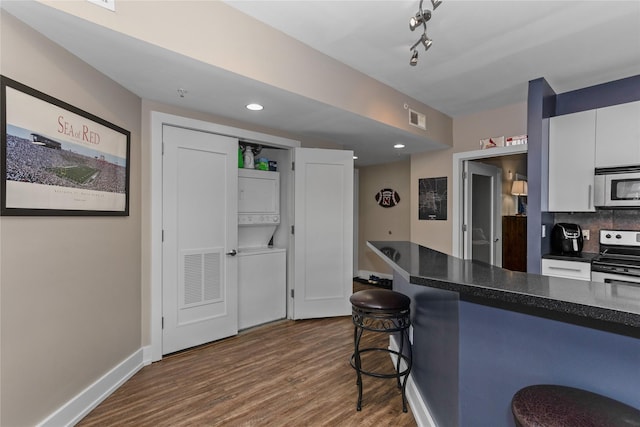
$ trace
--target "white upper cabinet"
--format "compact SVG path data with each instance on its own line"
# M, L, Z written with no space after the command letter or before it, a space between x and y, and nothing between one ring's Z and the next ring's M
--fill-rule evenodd
M634 164L640 164L640 101L639 101L597 109L596 114L596 144L595 167L607 167L624 166Z
M595 162L595 143L596 110L590 110L551 118L549 132L549 199L548 210L552 212L580 212L595 211L593 200L594 168Z

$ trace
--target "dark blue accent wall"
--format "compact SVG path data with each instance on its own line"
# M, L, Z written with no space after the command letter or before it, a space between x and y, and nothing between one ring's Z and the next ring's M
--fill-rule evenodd
M527 272L540 274L541 270L541 258L543 251L549 247L548 238L542 239L541 234L543 219L543 212L547 210L548 190L548 120L555 112L555 93L545 79L542 78L529 82L528 105L527 111L528 157L527 171L528 179L527 238Z
M534 384L560 384L584 389L610 397L640 409L640 340L625 336L571 324L468 302L459 301L460 405L460 426L515 426L510 409L511 398L518 389Z
M411 375L423 398L428 403L431 414L438 426L456 427L460 425L459 421L458 336L458 293L411 284L394 271L393 289L411 297L411 319L413 327L413 363Z
M626 336L555 320L489 306L461 299L457 292L436 289L410 283L394 271L393 289L411 297L411 318L413 329L413 363L411 375L437 426L449 427L472 426L515 427L509 404L513 395L521 388L534 384L557 384L581 388L610 397L640 409L640 340Z
M640 75L638 75L606 83L564 93L557 95L555 115L562 115L620 104L637 101L640 100Z

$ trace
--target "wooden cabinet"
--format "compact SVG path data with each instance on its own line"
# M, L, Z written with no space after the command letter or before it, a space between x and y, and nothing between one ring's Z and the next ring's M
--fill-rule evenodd
M542 274L548 276L576 279L590 281L591 277L590 263L587 262L571 261L552 259L542 259Z
M503 249L503 268L515 271L521 271L525 272L527 268L527 216L503 216L502 221Z
M553 212L595 212L593 201L594 169L595 165L596 110L587 111L554 117L550 119L549 136L549 168L548 211Z
M595 167L610 167L623 166L640 163L640 101L596 109L596 138Z

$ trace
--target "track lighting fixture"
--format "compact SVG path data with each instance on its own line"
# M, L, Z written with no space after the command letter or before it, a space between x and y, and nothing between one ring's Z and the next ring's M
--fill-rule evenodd
M415 66L417 64L418 60L418 51L414 49L412 53L411 59L410 60L410 64L411 66Z
M432 11L423 9L423 0L420 0L418 12L410 18L409 23L410 30L414 31L418 26L423 25L423 33L418 41L411 46L409 50L412 51L410 62L410 66L416 66L418 59L418 52L415 48L420 44L424 45L425 51L430 48L433 42L426 34L427 28L426 23L432 18ZM434 11L442 2L442 0L430 0Z
M420 25L430 20L431 16L431 11L429 10L424 11L424 13L421 9L414 17L410 18L410 22L409 23L411 32L412 31L413 31Z

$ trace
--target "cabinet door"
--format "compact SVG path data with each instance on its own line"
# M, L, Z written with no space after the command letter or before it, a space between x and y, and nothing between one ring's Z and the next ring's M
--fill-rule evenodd
M549 132L549 203L548 208L550 212L595 211L593 203L593 192L595 157L595 123L596 114L595 109L551 118Z
M524 216L504 216L502 225L503 237L503 268L515 271L526 271L527 257L527 249L526 245L527 241L527 218Z
M586 262L569 261L550 259L542 259L542 274L548 276L584 280L589 281L591 275L590 268L590 264Z
M622 166L640 163L640 101L598 109L596 113L596 152L595 163L596 167L607 167Z

